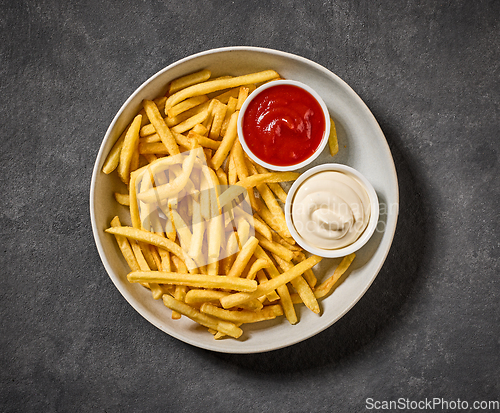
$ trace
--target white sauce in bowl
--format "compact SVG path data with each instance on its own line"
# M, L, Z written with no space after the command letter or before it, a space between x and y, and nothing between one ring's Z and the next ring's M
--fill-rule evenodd
M370 219L370 200L364 185L352 175L335 171L324 171L316 174L305 180L297 190L293 199L291 214L293 224L298 234L303 238L305 242L317 248L328 250L339 249L352 244L359 238L366 228Z

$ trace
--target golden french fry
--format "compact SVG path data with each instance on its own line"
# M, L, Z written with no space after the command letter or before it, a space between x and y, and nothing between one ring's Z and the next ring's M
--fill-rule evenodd
M239 87L235 87L228 90L222 93L216 94L219 92L214 92L216 93L214 97L216 99L220 101L220 102L224 104L228 104L231 98L235 99L237 102L237 98L239 94Z
M226 132L219 147L212 158L213 169L219 169L227 156L234 143L234 142L237 137L237 123L238 115L239 111L235 111L232 115Z
M153 125L149 123L141 127L140 134L140 138L144 138L143 139L152 135L156 133L156 131ZM165 122L167 118L164 118L164 120Z
M276 196L283 204L286 202L287 194L283 189L279 183L270 183L272 182L268 183L267 184L271 190ZM255 172L260 174L269 173L269 171L265 168L260 165L259 165L251 160L247 157L247 162L248 160L247 166L249 162L255 169L257 171Z
M201 124L196 124L192 129L193 132L195 133L206 137L208 134L208 129Z
M207 266L207 275L217 275L219 270L219 261L217 260L218 261L213 261L208 263Z
M192 233L183 219L180 215L176 210L172 209L171 212L172 220L178 234L181 246L184 251L189 251L190 249L192 238ZM192 255L189 256L193 257Z
M132 239L154 245L160 248L162 248L174 254L182 260L184 260L189 270L191 271L196 267L190 258L185 255L180 246L168 239L153 233L141 229L130 227L125 227L110 227L104 231L114 235L122 235L129 239Z
M214 115L214 108L216 104L217 100L216 99L212 99L209 101L209 105L207 111L207 117L202 121L202 125L208 129L206 130L210 130L212 123Z
M259 215L265 223L283 237L289 237L289 232L288 228L285 221L284 225L282 220L278 219L272 214L264 203L259 199L257 201L260 205Z
M252 265L248 272L247 277L249 279L255 279L257 272L265 268L269 268L270 264L268 260L265 260L261 258L258 258Z
M262 236L268 240L272 240L272 232L270 228L261 218L256 215L254 215L254 225L255 231L262 235Z
M303 273L307 269L312 267L322 260L322 258L317 256L312 256L281 274L265 283L258 286L255 291L248 293L241 292L232 294L221 298L220 302L225 309L237 306L252 299L260 297L280 287L285 285L292 280Z
M186 303L192 305L198 305L202 304L206 302L219 303L220 298L231 294L230 292L218 290L204 289L191 289L186 293L185 300ZM257 300L252 300L244 304L243 303L241 308L244 308L248 310L255 311L259 310L263 308L263 306L261 302Z
M231 202L241 195L247 190L241 186L233 185L227 188L219 197L219 204L221 208L231 205Z
M290 250L276 242L270 241L258 234L255 235L259 241L260 246L264 249L278 256L284 260L288 262L292 261L294 257L294 253Z
M158 109L158 108L154 102L149 100L144 100L143 105L144 109L154 128L156 132L160 137L161 140L167 148L170 154L171 155L175 155L180 153L179 149L175 140L169 128L166 124Z
M208 232L207 236L208 240L208 257L211 259L218 259L220 252L220 247L222 242L223 224L221 215L216 215L211 218L208 224Z
M231 150L231 157L234 162L235 169L240 180L246 179L249 175L246 165L243 149L240 143L238 137L235 141ZM255 196L253 189L248 190L248 195L250 204L254 210L258 211L260 208L256 201Z
M344 273L345 273L351 264L357 254L353 253L343 258L341 262L334 272L334 274L318 286L315 290L315 297L319 298L323 297L330 293L333 287Z
M177 300L168 294L164 294L163 299L164 305L169 308L182 314L196 322L204 326L218 331L235 338L239 338L242 334L242 330L234 324L230 322L220 320L214 317L204 314L187 304Z
M186 121L196 115L207 111L209 107L210 101L207 101L203 103L180 114L176 116L171 118L167 117L165 119L166 124L171 128L176 126ZM144 133L149 132L148 128L144 127L141 131L141 133L144 129Z
M140 154L144 156L145 155L152 155L150 154L162 156L163 155L169 155L169 152L166 146L160 141L161 142L139 142L139 147L138 149Z
M232 115L236 110L236 108L238 100L234 97L231 96L228 100L226 104L227 108L225 117L221 127L220 135L223 136L225 135L229 121Z
M259 242L255 237L251 237L246 243L241 250L238 255L227 277L239 277L242 273L253 254L259 243Z
M227 163L228 173L227 171L229 185L235 185L238 180L238 176L233 157L231 155L228 157L229 161Z
M139 112L139 113L142 117L141 126L141 130L144 126L148 125L152 126L144 108L142 108ZM160 112L164 111L165 103L167 98L164 96L152 100L157 105L158 109Z
M314 288L317 283L317 279L314 273L311 269L304 271L303 277L308 283L311 288ZM307 257L303 256L305 257L299 257L301 258L294 257L294 263L301 262Z
M218 290L206 289L191 289L186 293L185 300L186 304L200 304L206 302L218 302L220 298L221 298L230 294L230 292Z
M138 201L137 204L139 212L141 223L141 228L146 230L151 231L152 227L152 221L150 218L151 210L152 210L151 206L142 202ZM144 191L148 189L153 187L153 180L149 173L149 169L145 169L144 174L139 176L134 185L136 192ZM163 229L160 228L155 228L155 231L159 231Z
M201 214L204 220L208 220L211 218L210 197L210 192L211 190L210 185L210 181L203 174L200 179L200 194Z
M134 119L132 123L125 136L121 150L120 155L120 161L118 165L118 174L124 183L128 184L130 179L130 165L134 152L137 151L139 135L138 136L142 115L137 115Z
M182 166L182 173L171 182L167 183L137 194L137 199L146 203L156 203L179 193L187 184L190 175L197 157L198 151L193 149L188 156L184 158ZM160 159L159 161L148 165L148 169L155 177L155 171L160 170L163 166L168 165L170 159ZM148 177L144 177L143 179L148 179Z
M146 260L143 251L144 251L138 243L134 242L130 244L138 263L141 271L150 271L150 264ZM148 283L150 289L155 300L161 298L164 292L160 286L156 283Z
M199 202L193 199L193 206L192 225L193 231L191 239L190 247L189 252L189 256L194 258L195 262L200 253L201 252L204 235L205 227L201 212L201 206Z
M273 193L266 184L261 184L256 187L258 191L266 205L270 213L273 217L276 222L276 224L280 229L280 234L282 234L286 237L290 238L291 236L286 223L285 216L283 210L277 201Z
M302 261L306 259L306 257L303 251L297 251L293 254L295 254L295 259L298 261Z
M154 154L144 154L143 157L148 161L146 162L151 163L157 160L159 158Z
M136 252L136 257L140 267L142 271L157 270L156 264L149 248L148 244L141 242L134 243L130 243L132 247L135 243L140 249L133 248L135 254ZM143 265L145 261L146 265Z
M121 151L124 139L128 130L130 126L130 124L122 133L118 139L113 146L111 150L108 154L102 168L102 173L109 174L115 170L119 164Z
M247 98L249 94L249 88L247 87L242 86L241 88L240 86L237 103L236 110L240 110L244 102Z
M283 310L279 304L264 307L259 311L237 310L228 310L217 307L209 303L204 303L200 308L201 312L221 319L235 323L253 323L261 321L274 319L278 316L283 315Z
M284 238L276 232L272 234L272 240L277 243L294 252L302 251L302 248L296 245L289 242L291 240L293 240L293 238Z
M330 124L329 145L330 156L335 156L338 152L339 148L338 146L338 142L336 128L335 124L332 118L330 118Z
M290 293L286 284L281 285L276 288L282 306L287 319L292 325L297 323L298 321L297 315L291 299ZM272 279L276 278L280 276L280 274L274 263L260 245L255 249L255 257L267 260L270 264L266 270ZM272 295L277 293L273 290L274 291L267 292L266 296L271 302Z
M237 222L237 232L238 236L239 244L243 247L249 239L250 237L250 233L251 227L248 221L241 217L240 217Z
M176 271L176 272L186 274L188 273L188 269L183 260L182 260L178 257L174 255L172 256L171 257L173 266L175 267ZM166 271L169 272L171 271Z
M221 143L220 141L217 141L209 138L197 133L192 130L188 132L187 138L191 139L195 139L197 140L199 145L206 148L214 149L218 149Z
M172 118L168 117L163 118L166 125L170 128L174 127L179 124L185 121L202 112L207 111L210 101L207 101L186 111ZM151 135L156 133L155 127L151 124L146 124L141 127L140 133L140 137L144 138Z
M176 141L179 145L189 149L197 148L196 141L182 134L172 130L172 133Z
M177 300L182 303L184 300L185 295L187 291L188 287L184 286L177 285L175 286L176 287L172 286L170 287L174 287L174 291L172 292L172 296ZM182 314L172 309L172 313L171 318L174 319L180 319L182 315Z
M213 110L212 109L213 118L211 126L209 133L209 138L213 139L215 140L219 138L222 126L225 116L228 107L216 99Z
M253 264L257 259L254 255L250 257L250 259L244 269L240 276L241 278L245 278L252 279L248 277L248 274Z
M274 290L264 296L258 298L257 301L263 302L267 299L271 303L280 300L280 297L277 292ZM285 308L287 308L287 312L288 314L287 319L291 319L293 322L294 309L293 311L293 304L290 297L290 303L285 292L283 301L285 302ZM259 270L256 275L256 280L257 278L259 284L263 284L269 280L264 271ZM286 286L282 286L281 289L286 288ZM292 309L290 312L290 307L292 307ZM241 304L242 307L245 304Z
M319 314L320 310L319 305L316 298L314 293L309 285L302 276L298 276L289 282L291 283L306 306L308 308L315 313ZM290 270L294 265L290 262L288 262L277 255L273 254L274 258L280 267L285 271Z
M231 277L215 275L195 274L187 274L171 272L151 271L132 271L127 275L127 279L131 282L138 283L146 282L147 283L172 284L181 285L197 288L207 288L211 289L216 288L246 292L254 292L257 288L257 282L254 280L249 280L245 278Z
M219 180L219 184L222 185L226 185L227 187L228 183L227 176L223 169L220 168L216 170L216 174Z
M166 250L162 248L158 248L159 253L161 258L161 264L159 268L162 271L171 272L171 264L170 253Z
M280 184L276 183L268 183L268 185L269 187L278 198L284 204L286 201L287 194L283 189Z
M178 124L172 127L172 132L181 133L183 133L191 129L196 125L203 122L208 116L208 111L203 111L199 113L198 113Z
M145 166L144 168L135 171L131 173L130 177L129 190L129 199L130 207L129 205L132 226L139 229L142 227L141 222L136 195L136 189L137 177L145 170Z
M156 133L145 138L140 138L139 143L139 153L143 155L147 154L166 155L170 154L167 148L160 139L159 135ZM171 131L177 144L187 149L193 148L194 141L191 139L177 132Z
M209 100L206 95L200 95L187 99L184 101L167 110L167 116L172 118L178 115L183 112L199 105Z
M211 72L206 69L187 75L183 76L172 81L169 88L168 93L170 95L174 94L180 90L198 83L204 82L208 80L211 76Z
M253 216L249 214L240 207L235 207L236 211L249 222L253 222L254 227L256 232L260 234L265 238L270 241L272 241L272 232L269 226L260 218L255 213ZM226 191L220 196L219 200L221 200L222 196Z
M130 201L129 194L123 194L116 192L115 191L114 196L116 201L120 204L125 206L129 206L130 205Z
M185 300L185 297L189 288L187 286L181 285L175 285L174 290L172 296L176 299L182 302L186 301ZM181 314L173 310L172 314L172 318L175 319L179 319L181 316ZM188 273L187 269L184 264L184 266L179 272L183 274L187 274ZM173 287L174 285L170 285Z
M136 259L130 244L127 238L121 235L115 234L115 238L125 260L126 260L129 267L132 271L136 271L140 270L139 264ZM118 216L115 216L111 222L111 227L122 227Z
M130 172L132 172L136 170L140 167L146 165L147 163L142 160L138 151L138 145L137 145L133 153L132 158L130 164Z
M155 246L149 245L148 246L148 247L154 260L156 269L161 270L162 263L161 262L161 258L159 252L159 248L158 250ZM158 234L162 236L164 235L160 234Z
M236 170L239 178L241 180L248 177L249 173L246 164L243 149L240 142L238 138L235 141L231 150L231 155L234 161Z
M235 232L231 232L230 236L228 237L227 244L227 252L229 256L233 256L233 260L230 260L232 266L233 263L236 258L237 257L232 255L237 253L239 249L237 237ZM230 271L226 272L229 273L229 272Z
M183 89L168 97L165 106L166 110L180 102L190 97L206 94L220 90L227 89L253 83L259 83L279 77L278 73L272 70L267 70L261 72L235 77L228 79L222 79L210 81L193 85L184 89Z
M252 175L244 179L239 181L238 184L248 189L264 183L273 183L291 181L296 180L300 174L295 172L272 172L268 173Z

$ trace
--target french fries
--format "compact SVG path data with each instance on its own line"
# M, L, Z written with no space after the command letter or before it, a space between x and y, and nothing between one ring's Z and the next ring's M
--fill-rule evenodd
M132 123L125 136L122 146L120 154L120 160L118 166L118 174L124 183L128 184L130 177L131 162L135 152L137 152L137 148L139 140L139 130L141 122L142 116L138 114L134 119Z
M261 297L286 284L302 274L306 270L311 268L322 260L322 258L317 256L312 256L304 261L294 266L285 272L272 279L265 283L258 285L257 289L249 293L236 293L221 298L220 302L225 309L231 308L253 299Z
M336 155L337 154L339 149L337 136L336 127L334 121L330 117L330 130L328 144L329 142L329 148L330 154L332 157Z
M188 98L217 91L235 87L252 83L259 83L271 80L279 77L278 73L272 70L268 70L262 72L225 79L215 80L201 83L188 87L177 92L168 97L165 106L166 110L178 103Z
M315 314L321 314L320 298L329 294L343 280L355 254L345 257L331 276L317 286L313 267L322 260L316 256L307 257L290 236L282 207L287 195L279 183L295 180L300 174L293 172L271 172L250 160L244 152L237 135L237 119L243 103L250 93L261 84L280 77L277 72L270 70L235 77L225 76L212 79L210 70L202 70L173 80L169 86L167 95L143 102L143 107L117 139L102 167L103 173L109 174L115 171L128 188L128 193L113 192L112 196L121 206L129 209L131 226L123 225L118 217L113 218L106 232L115 237L119 249L130 269L126 279L149 289L154 299L162 299L164 305L172 311L172 319L186 317L205 327L218 339L229 337L237 339L243 335L242 325L285 317L291 325L299 322L295 306L304 305ZM332 156L339 150L333 120L329 143Z
M171 82L169 88L169 94L171 95L182 89L186 88L195 84L200 83L206 81L210 78L211 74L212 73L208 70L205 69L198 72L193 73L176 79Z
M194 274L171 273L166 272L142 270L129 273L127 277L130 282L168 284L181 285L198 288L217 288L236 291L251 292L255 291L258 283L254 280L250 280L243 278L231 277L215 275L214 276Z
M175 155L180 153L176 142L170 130L164 121L164 120L160 114L159 109L153 101L145 100L143 103L144 109L154 128L156 132L160 137L161 140L171 155Z

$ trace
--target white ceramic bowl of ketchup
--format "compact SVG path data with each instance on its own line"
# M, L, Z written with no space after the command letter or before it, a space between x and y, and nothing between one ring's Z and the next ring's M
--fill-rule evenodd
M318 93L311 87L301 82L292 80L275 80L267 83L255 89L248 97L243 104L239 113L237 126L239 139L242 146L247 155L255 162L268 169L276 171L290 171L299 169L308 165L316 159L321 154L328 142L330 127L330 116L326 105ZM316 101L320 110L324 126L319 143L311 148L305 149L308 153L307 158L302 157L298 160L285 164L274 163L270 160L265 160L258 156L250 147L256 148L250 143L249 136L250 134L245 125L245 117L253 102L264 94L268 93L269 89L286 85L295 87L302 90L298 92L300 93L304 91L312 97L311 101ZM283 116L293 116L294 108L293 108ZM286 142L283 142L283 150L286 150ZM271 110L273 102L269 104ZM280 123L286 123L280 119ZM303 149L294 148L299 151ZM305 132L299 135L304 136ZM262 135L259 139L264 139ZM266 115L261 113L260 115Z

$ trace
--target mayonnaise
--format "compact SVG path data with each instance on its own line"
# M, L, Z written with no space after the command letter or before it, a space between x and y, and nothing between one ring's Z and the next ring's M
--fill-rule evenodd
M366 190L361 182L350 174L333 171L324 171L311 176L303 182L297 190L292 201L291 215L293 224L298 234L303 238L305 242L317 248L328 250L343 248L355 242L367 227L370 217L370 201Z

